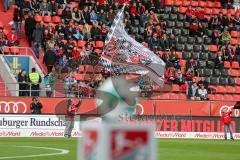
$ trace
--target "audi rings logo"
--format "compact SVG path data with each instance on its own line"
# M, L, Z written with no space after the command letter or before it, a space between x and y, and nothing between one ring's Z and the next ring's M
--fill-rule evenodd
M3 113L26 113L27 111L27 106L24 102L20 102L8 101L9 102L5 101L0 101L0 112Z
M135 114L138 113L140 114L138 115L143 115L144 113L144 109L143 105L139 103L138 105L137 103L135 110ZM141 110L141 111L140 112L140 110Z
M222 111L226 108L229 110L227 111L231 110L234 106L229 106L225 105L221 107L219 113L220 117L222 115ZM240 115L239 110L235 109L234 111L233 109L233 116L235 117L239 117Z

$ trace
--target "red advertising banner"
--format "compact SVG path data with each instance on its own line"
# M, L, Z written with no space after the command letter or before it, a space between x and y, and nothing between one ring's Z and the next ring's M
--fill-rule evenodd
M184 101L162 100L141 100L136 109L136 115L167 115L190 116L220 116L221 111L224 107L229 109L234 106L235 102L224 102L204 101L206 102L200 101ZM31 114L30 105L33 99L29 98L1 97L0 100L0 114L8 114L12 113L19 114ZM67 98L39 98L39 99L43 106L42 110L42 114L53 114L51 115L60 114L66 114L67 106ZM98 114L98 109L95 104L95 99L82 99L82 103L78 113L86 115ZM240 110L233 110L233 117L240 117Z

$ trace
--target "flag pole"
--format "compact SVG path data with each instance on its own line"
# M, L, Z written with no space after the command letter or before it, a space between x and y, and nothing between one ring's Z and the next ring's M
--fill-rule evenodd
M119 23L120 20L123 13L124 13L124 8L125 10L126 3L124 3L124 4L119 15L118 19L117 19L115 24L116 24L112 30L112 33L110 34L108 39L107 40L106 42L105 40L105 46L107 46L109 42L113 35L118 23Z

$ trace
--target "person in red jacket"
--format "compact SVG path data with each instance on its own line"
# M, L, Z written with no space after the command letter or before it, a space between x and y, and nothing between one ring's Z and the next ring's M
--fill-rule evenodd
M234 140L232 132L231 118L230 117L232 113L232 110L228 111L227 107L226 109L225 107L222 112L221 121L224 126L224 136L226 141L227 139L227 134L229 129L230 135L231 140Z
M12 28L11 32L7 35L8 45L11 46L19 45L18 36L14 28Z
M170 67L166 70L165 77L168 82L172 83L176 82L176 81L178 77L177 73L175 68L171 66L172 67Z

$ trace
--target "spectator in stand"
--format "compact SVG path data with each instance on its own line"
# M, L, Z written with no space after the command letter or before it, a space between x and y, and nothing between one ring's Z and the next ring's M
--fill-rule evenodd
M238 44L235 50L235 61L238 61L240 64L240 45Z
M6 36L3 31L3 27L0 27L0 47L3 46L7 45L7 41Z
M178 75L176 69L172 66L171 66L166 70L165 77L168 83L169 82L170 84L174 83L178 83L177 82Z
M58 11L58 4L54 1L56 0L51 0L48 7L49 7L49 11L51 15L56 15Z
M45 87L46 95L47 97L51 97L52 95L52 93L54 89L55 80L53 76L52 77L52 73L50 73L46 75L43 80Z
M29 74L30 90L31 93L30 96L37 96L37 97L39 96L40 88L40 84L42 80L42 79L39 73L37 73L35 68L32 68L32 72Z
M32 0L30 3L30 8L31 14L33 14L38 11L40 10L40 5L38 1L36 0Z
M58 78L61 79L62 79L63 75L62 77L62 73L68 73L69 71L69 69L67 65L68 65L68 60L66 55L62 55L62 57L58 58L58 61L56 66L56 70L58 74Z
M15 5L13 16L14 27L19 37L21 36L21 29L22 19L22 15L20 9L20 7L16 6Z
M30 4L29 0L23 0L25 1L20 1L21 4L20 5L21 10L23 15L27 14L30 10Z
M85 39L87 40L91 38L91 32L90 25L88 23L84 23L82 31L84 38Z
M225 9L232 8L233 7L232 4L233 0L220 0L221 4Z
M221 37L220 36L219 31L215 29L212 34L212 43L218 46L220 42Z
M187 9L185 13L186 17L186 21L192 22L195 18L195 11L191 6L191 4Z
M146 25L149 21L150 20L149 11L150 10L146 9L145 12L143 12L140 16L140 25L143 27L147 26Z
M39 50L41 46L43 39L43 31L39 23L37 23L35 28L33 32L32 39L33 37L34 48L34 52L36 57L39 58Z
M187 93L186 93L188 98L192 100L200 100L199 96L198 95L198 86L194 77L191 82L189 80L188 84Z
M4 12L6 12L9 8L9 0L5 0L3 1L4 5Z
M37 97L33 97L35 98L32 98L32 103L30 105L30 109L32 114L41 114L41 109L43 108L42 104Z
M43 60L43 64L45 64L47 66L48 74L52 72L52 70L55 65L57 60L56 58L57 58L52 46L48 48L46 53L44 55Z
M43 0L41 4L40 5L40 12L41 16L45 16L46 15L50 16L51 15L50 10L49 3L48 5L47 0Z
M233 29L237 31L240 31L240 19L239 14L236 14L233 19Z
M194 20L193 23L192 22L189 26L189 35L192 36L199 36L199 37L203 36L203 28L201 24L202 23L200 23L196 20Z
M24 29L25 27L25 33L27 37L30 48L32 45L32 39L33 41L32 37L34 29L34 27L36 24L36 23L31 13L29 13L27 18L25 20L25 24Z
M83 16L81 10L79 10L76 6L73 10L72 14L72 18L74 22L75 23L79 24L83 23L82 18Z
M215 61L215 68L219 69L223 69L224 65L223 57L222 56L222 52L218 51L220 52L217 52L217 55Z
M103 40L102 36L102 32L99 25L98 24L98 23L94 24L93 23L93 28L91 30L91 36L94 41L101 40Z
M230 34L228 30L224 30L221 36L222 44L225 45L230 44L231 40L232 39Z
M108 25L111 25L115 17L115 14L112 8L110 8L109 12L107 14L107 19Z
M95 11L96 10L92 9L90 15L90 20L92 24L96 24L98 22L97 19L98 21L98 16Z
M198 96L199 96L201 100L208 100L208 94L207 90L202 83L201 85L200 83L198 90Z
M7 36L7 42L8 46L18 46L19 44L18 36L14 28L12 28L11 31Z
M169 60L173 65L174 68L179 69L180 68L178 56L175 50L172 50L172 52L170 54Z
M107 12L103 12L105 11L102 9L100 9L100 12L98 14L98 21L103 24L107 24Z
M73 87L77 82L73 75L72 71L67 78L65 80L65 86L66 96L68 97L72 97L74 94L72 92Z
M70 7L67 7L63 10L62 15L62 21L66 24L68 24L72 19L72 13L70 9Z
M212 15L214 16L211 16L209 23L209 29L210 29L214 30L212 29L216 30L221 29L221 25L220 27L221 23L219 20L220 20L217 15Z
M18 75L19 90L19 96L29 96L29 90L28 92L29 88L28 83L28 78L26 74L26 70L23 69Z
M232 61L234 57L233 51L228 44L226 47L223 47L223 61Z
M195 15L197 19L201 22L207 22L208 20L209 19L205 18L204 10L199 7L198 7L195 12Z
M196 73L197 67L196 61L192 58L191 58L187 60L186 64L186 68L185 69L187 70L185 70L187 73L190 67L194 73Z
M177 71L177 76L178 74L177 81L180 86L184 84L185 84L183 73L182 73L180 68L178 68Z

